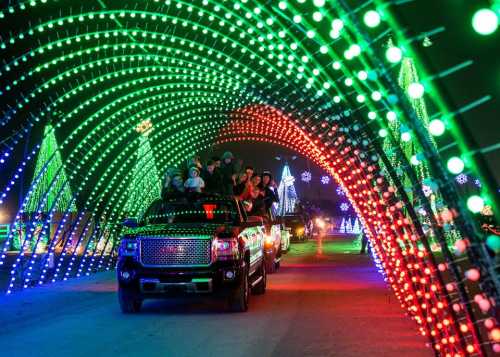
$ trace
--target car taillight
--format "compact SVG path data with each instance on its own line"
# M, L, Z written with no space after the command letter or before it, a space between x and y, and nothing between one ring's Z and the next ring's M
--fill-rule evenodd
M239 246L238 239L234 237L230 238L215 238L212 243L213 254L214 254L216 259L223 260L237 258L239 253Z
M271 235L266 234L265 237L264 242L264 246L265 248L269 248L273 247L274 243L274 237Z
M303 235L305 231L305 228L304 227L300 227L296 229L296 234L299 236Z

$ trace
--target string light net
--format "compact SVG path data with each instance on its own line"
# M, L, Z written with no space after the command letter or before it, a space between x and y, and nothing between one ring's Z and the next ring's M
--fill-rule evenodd
M484 248L488 234L481 229L481 207L489 207L491 219L498 220L498 206L487 171L475 160L456 113L441 96L438 84L445 77L430 73L419 58L420 47L406 33L407 26L397 17L397 6L406 6L406 2L374 1L316 1L130 0L70 1L14 1L0 9L0 104L2 133L0 207L13 200L27 167L42 150L45 128L51 121L60 153L46 157L44 166L52 170L49 187L35 176L15 215L0 256L0 264L10 267L6 293L113 268L123 218L142 209L143 201L130 202L131 188L141 197L157 196L156 180L169 168L216 145L232 142L272 143L298 152L319 167L345 190L345 196L360 220L389 285L401 305L437 353L446 356L486 356L500 350L495 308L500 302L494 254ZM30 206L45 207L36 237L49 237L42 254L36 254L39 238L26 253L20 245L14 250L15 230L22 225L23 211L33 196ZM451 157L458 158L467 175L479 179L482 185L469 192L459 191L447 164ZM132 128L147 120L155 128L146 138ZM62 204L48 204L44 197L51 197ZM151 184L140 185L137 180L146 177ZM62 210L57 221L53 219L55 211ZM31 231L23 239L34 240ZM442 120L430 125L429 118Z

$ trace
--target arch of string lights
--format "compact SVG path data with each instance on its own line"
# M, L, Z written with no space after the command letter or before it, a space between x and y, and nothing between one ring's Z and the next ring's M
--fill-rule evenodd
M37 161L37 168L3 247L0 264L9 268L7 293L112 268L121 220L143 203L127 204L128 198L142 196L141 181L179 163L192 154L229 141L269 142L291 148L313 160L339 183L363 223L388 282L407 314L416 321L420 334L427 336L436 354L446 356L489 355L499 351L500 332L494 311L499 301L499 287L494 264L497 240L484 234L477 222L477 215L486 208L498 219L498 207L483 169L476 163L454 114L442 100L435 81L442 76L429 76L413 49L413 39L406 38L391 10L393 6L404 6L404 2L299 0L281 1L170 0L138 1L99 0L91 1L34 0L14 3L0 10L0 87L2 132L15 134L2 138L1 167L8 181L0 194L0 206L8 202L28 167ZM482 182L475 193L457 191L455 176L466 172ZM12 243L17 236L21 243L15 250ZM27 224L36 215L38 224ZM452 144L442 155L439 149ZM137 130L146 122L148 130Z

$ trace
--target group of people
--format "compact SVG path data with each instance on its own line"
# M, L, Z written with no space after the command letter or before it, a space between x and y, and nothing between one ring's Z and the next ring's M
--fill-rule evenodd
M247 166L243 169L243 160L236 160L231 152L227 151L220 157L213 157L204 164L202 164L200 157L196 156L191 157L183 168L169 168L165 174L164 185L162 192L163 198L188 192L203 192L224 195L234 195L243 201L246 211L251 215L259 215L264 216L271 208L274 202L278 202L277 187L270 171L265 171L261 174L254 172L253 166Z

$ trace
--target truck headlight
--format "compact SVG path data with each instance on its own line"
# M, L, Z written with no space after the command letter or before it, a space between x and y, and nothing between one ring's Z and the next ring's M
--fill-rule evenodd
M317 226L317 227L322 229L325 228L326 223L325 222L323 219L318 217L318 219L317 217L315 221Z
M124 239L121 243L120 250L120 255L123 256L133 256L136 254L137 246L137 241L133 240L128 240Z
M228 259L233 259L238 257L239 251L239 246L238 239L234 237L230 238L215 238L212 242L212 250L215 257L217 259L223 260Z

